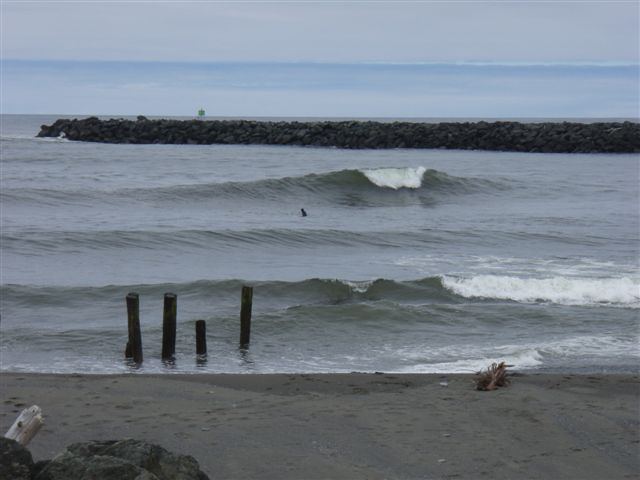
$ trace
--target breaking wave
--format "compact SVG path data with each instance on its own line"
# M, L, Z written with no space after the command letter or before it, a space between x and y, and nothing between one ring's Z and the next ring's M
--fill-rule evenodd
M3 203L66 203L98 201L102 202L131 201L153 201L190 202L214 199L274 201L280 201L288 197L309 199L310 194L323 202L353 205L391 205L411 203L428 203L436 201L441 196L505 190L508 186L503 182L486 179L459 177L423 167L351 169L293 177L274 178L252 181L174 185L169 187L127 188L113 191L95 190L58 190L28 188L5 189L0 193Z
M426 171L426 167L418 167L416 168L383 168L368 170L361 170L365 177L377 186L395 189L403 188L416 189L421 187L424 174Z
M329 194L329 198L334 198L336 194L370 193L374 194L389 193L400 190L413 191L429 191L443 193L468 193L492 187L497 188L505 188L501 183L488 180L451 176L443 172L423 167L408 167L404 168L350 169L325 173L261 180L250 182L231 182L216 184L181 186L157 189L158 193L171 195L205 197L213 195L256 198L271 198L280 199L284 195L308 194L310 193L318 195Z
M640 281L629 278L578 278L558 277L543 279L490 275L480 275L467 278L459 278L447 276L434 276L416 280L400 281L379 278L374 280L358 281L314 278L295 282L279 281L260 281L250 283L256 287L256 295L275 300L279 299L288 305L315 304L336 304L345 302L388 301L406 304L424 304L431 303L454 304L467 303L474 299L482 301L490 300L513 301L523 303L553 303L567 305L640 307ZM124 295L130 291L137 291L142 294L162 294L167 291L173 291L179 294L200 295L235 298L245 282L241 280L201 280L192 282L171 284L113 285L101 287L40 287L17 285L5 285L0 288L8 301L30 305L51 302L58 304L80 298L110 298Z
M508 300L525 303L547 302L566 305L614 305L627 306L636 308L640 306L640 281L626 277L616 278L579 278L563 277L541 278L523 278L511 276L487 275L479 275L468 278L443 277L443 286L455 293L467 298L480 298Z

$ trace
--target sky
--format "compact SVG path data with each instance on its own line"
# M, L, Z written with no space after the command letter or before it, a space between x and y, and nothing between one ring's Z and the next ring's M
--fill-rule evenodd
M640 3L636 1L450 1L446 2L386 1L245 2L181 1L3 1L0 5L0 112L15 113L191 115L202 105L211 116L278 116L433 117L448 116L523 117L638 116L640 45Z

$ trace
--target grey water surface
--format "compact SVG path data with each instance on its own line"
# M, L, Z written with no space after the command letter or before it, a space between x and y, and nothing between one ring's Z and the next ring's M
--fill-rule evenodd
M275 146L114 145L34 138L42 123L50 124L58 117L3 115L1 138L0 364L4 371L116 373L131 370L122 357L127 338L125 296L131 290L140 294L145 362L137 372L338 372L361 371L414 372L472 372L501 359L521 370L568 371L638 371L640 286L639 261L639 159L637 155L549 154L440 150L352 150ZM163 293L178 294L177 362L167 367L159 360ZM249 352L238 351L240 289L243 284L254 285L252 340ZM205 365L195 363L195 320L207 319L209 358Z

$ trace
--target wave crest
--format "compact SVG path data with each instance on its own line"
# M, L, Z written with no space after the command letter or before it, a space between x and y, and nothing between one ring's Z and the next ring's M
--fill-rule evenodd
M395 190L402 188L416 189L421 187L423 176L426 171L426 167L421 167L413 168L409 167L407 168L381 168L361 171L374 185L385 188L391 188Z
M467 278L458 278L447 276L436 276L415 280L400 281L380 278L375 280L351 281L337 279L315 278L298 281L260 281L251 283L256 287L256 295L271 299L280 299L291 305L326 303L385 301L419 305L430 303L449 304L468 303L464 299L511 301L522 303L546 302L566 305L585 306L596 305L635 308L640 307L640 281L628 277L616 278L583 278L557 277L542 279L492 275L479 275ZM0 286L6 301L29 305L53 302L70 301L82 297L94 298L120 296L129 291L138 291L142 294L162 294L167 291L185 294L235 298L244 281L235 279L231 280L201 280L179 284L113 285L98 287L40 287L8 284Z
M523 303L546 302L568 305L618 305L636 307L640 307L640 282L627 277L617 278L580 278L562 277L540 278L523 278L511 276L487 275L479 275L468 278L458 278L443 276L443 283L444 287L461 296L468 298L487 298L505 300L510 300Z
M310 195L323 202L353 205L403 205L409 203L431 204L444 196L480 192L495 192L508 188L504 182L488 179L457 177L432 169L421 167L358 169L350 169L292 177L271 178L247 181L179 185L145 188L125 188L114 191L96 190L59 190L26 188L4 189L0 194L3 203L32 203L50 205L101 202L161 201L166 202L198 202L212 200L253 201L273 201L282 202L283 198L308 199Z

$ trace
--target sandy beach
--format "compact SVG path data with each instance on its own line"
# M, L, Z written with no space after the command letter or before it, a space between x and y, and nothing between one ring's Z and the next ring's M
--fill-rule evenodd
M36 460L50 458L69 443L91 440L134 438L157 443L172 451L193 455L210 478L231 479L357 479L400 478L609 479L636 478L640 467L639 399L640 384L638 375L561 375L537 374L513 376L511 386L492 392L476 391L470 375L331 374L223 375L57 375L1 373L0 425L5 432L21 409L36 403L43 408L46 424L29 446Z

